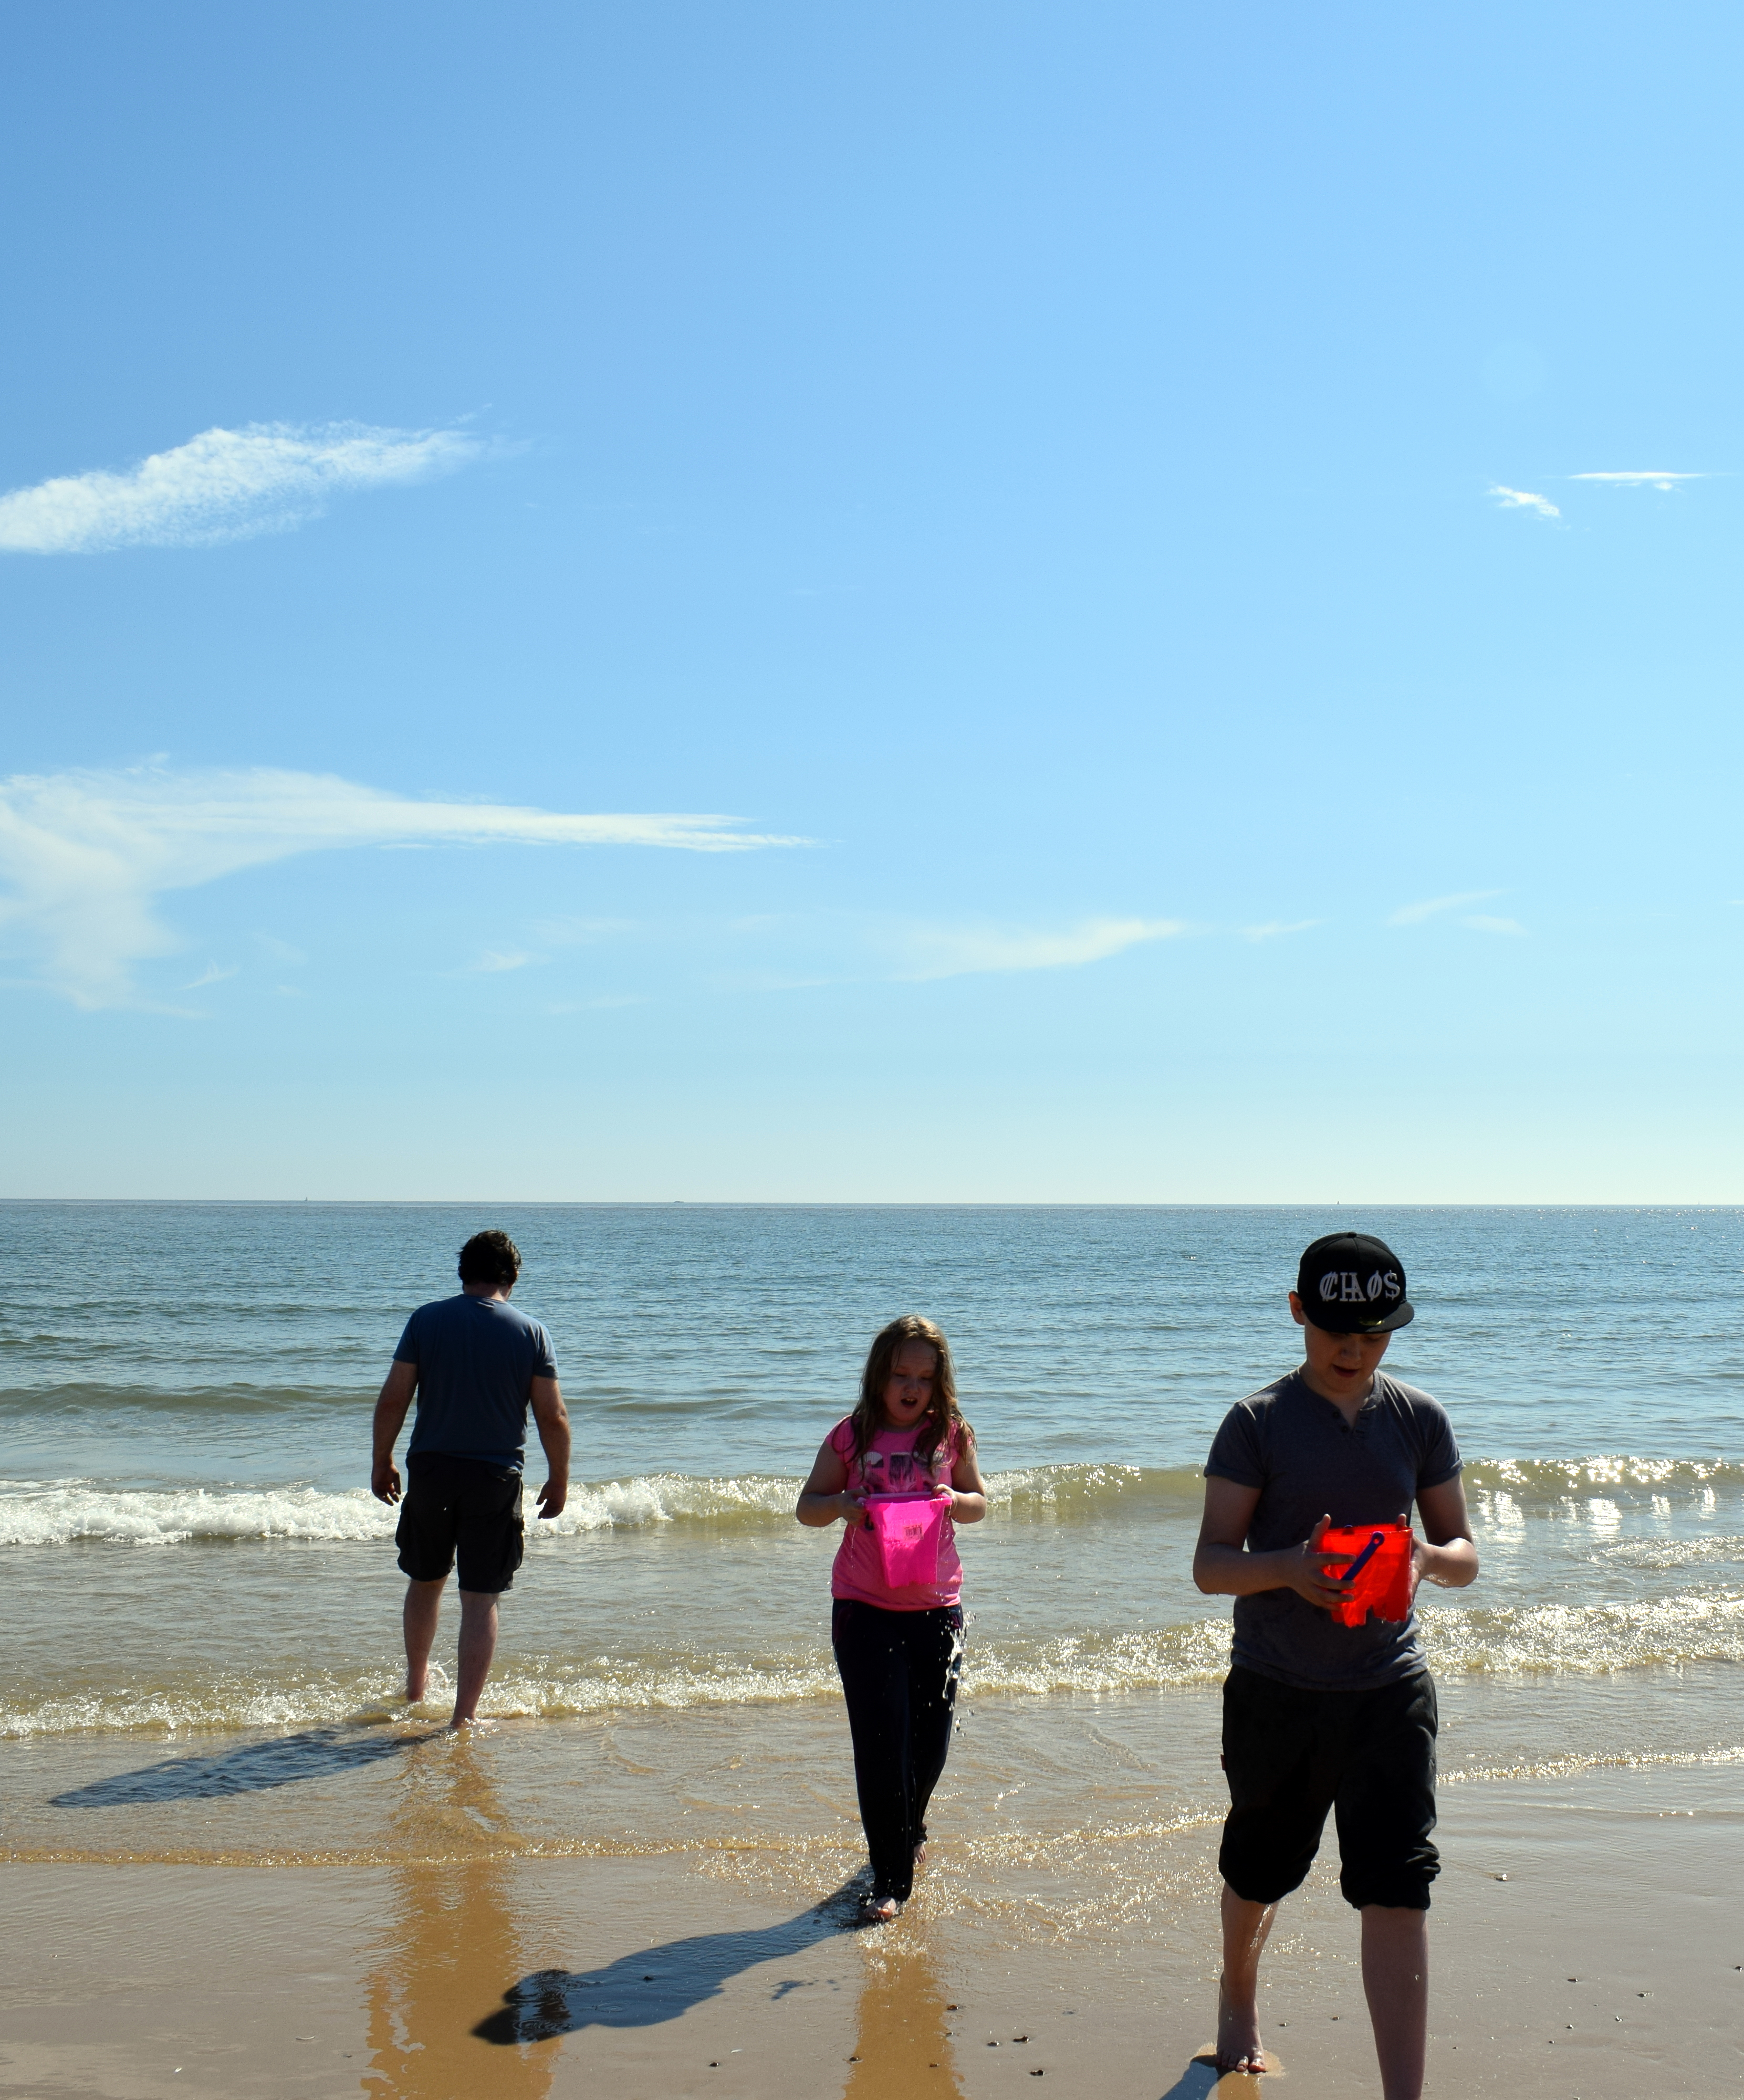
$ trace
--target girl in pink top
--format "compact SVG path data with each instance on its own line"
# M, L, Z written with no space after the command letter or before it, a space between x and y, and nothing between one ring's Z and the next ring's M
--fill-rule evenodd
M872 1341L856 1407L825 1439L796 1508L800 1523L823 1529L841 1519L846 1529L832 1568L832 1643L848 1708L859 1801L871 1860L872 1886L860 1904L863 1921L881 1924L894 1917L910 1893L914 1870L924 1855L926 1807L947 1760L962 1650L961 1568L954 1539L954 1523L980 1521L987 1509L973 1431L960 1414L948 1342L934 1322L911 1314L892 1321ZM936 1568L892 1587L865 1500L885 1494L948 1498L938 1524Z

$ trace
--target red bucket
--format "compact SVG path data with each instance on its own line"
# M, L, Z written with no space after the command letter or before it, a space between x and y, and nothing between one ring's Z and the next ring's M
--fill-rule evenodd
M1411 1533L1408 1528L1385 1524L1327 1529L1322 1541L1322 1550L1343 1557L1343 1565L1329 1562L1323 1569L1327 1577L1342 1579L1346 1568L1367 1554L1367 1560L1353 1580L1351 1598L1330 1608L1334 1622L1351 1627L1363 1626L1371 1610L1377 1619L1397 1624L1409 1617Z

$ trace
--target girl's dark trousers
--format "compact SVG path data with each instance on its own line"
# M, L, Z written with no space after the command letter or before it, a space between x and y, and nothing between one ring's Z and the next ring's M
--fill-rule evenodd
M873 1873L874 1894L906 1901L912 1890L914 1848L925 1839L926 1807L947 1760L962 1650L963 1615L960 1607L894 1612L850 1599L837 1599L832 1612L832 1644L845 1692L853 1742L858 1798Z

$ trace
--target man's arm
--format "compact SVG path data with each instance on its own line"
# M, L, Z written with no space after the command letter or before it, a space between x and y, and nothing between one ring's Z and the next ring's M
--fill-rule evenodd
M1323 1515L1308 1540L1295 1546L1261 1553L1246 1551L1245 1540L1261 1492L1220 1476L1205 1476L1205 1507L1193 1564L1193 1580L1203 1594L1242 1596L1283 1588L1293 1589L1311 1604L1325 1609L1351 1595L1349 1587L1327 1578L1325 1563L1345 1560L1347 1555L1322 1552L1319 1543L1330 1522Z
M569 1421L557 1379L535 1376L531 1383L530 1398L537 1432L546 1458L548 1477L537 1498L539 1517L553 1519L563 1512L567 1497L572 1442Z
M401 1475L393 1462L394 1446L413 1399L418 1379L418 1365L397 1360L393 1361L376 1403L373 1417L371 1490L377 1498L391 1505L401 1499Z

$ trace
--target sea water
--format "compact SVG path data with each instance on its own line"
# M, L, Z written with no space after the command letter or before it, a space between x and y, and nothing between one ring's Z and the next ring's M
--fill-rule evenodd
M636 1834L691 1812L713 1828L778 1833L805 1821L820 1758L843 1764L839 1696L828 1646L829 1564L837 1534L801 1529L792 1503L822 1438L851 1405L868 1339L894 1312L923 1311L948 1332L991 1493L988 1521L960 1531L970 1622L960 1752L1063 1828L1086 1797L1150 1798L1164 1770L1189 1807L1216 1790L1212 1690L1227 1663L1229 1601L1201 1597L1189 1579L1204 1453L1227 1407L1298 1361L1286 1299L1301 1246L1328 1229L1379 1232L1403 1260L1418 1319L1393 1339L1387 1367L1443 1401L1459 1435L1483 1576L1473 1590L1424 1595L1425 1640L1442 1688L1449 1772L1532 1771L1608 1758L1744 1757L1735 1710L1744 1661L1744 1213L1734 1209L990 1208L33 1204L0 1204L8 1293L0 1309L0 1532L10 1597L0 1733L57 1774L100 1774L222 1739L325 1744L342 1779L347 1732L378 1719L400 1676L392 1512L368 1494L370 1407L408 1311L452 1290L457 1247L482 1225L509 1229L526 1262L516 1299L550 1328L575 1432L574 1488L556 1522L533 1521L483 1710L589 1744L586 1798L536 1818L550 1832ZM104 1827L143 1842L138 1806L62 1788L84 1843ZM23 1787L10 1830L50 1851L73 1842ZM837 1772L825 1789L836 1820L852 1813Z

